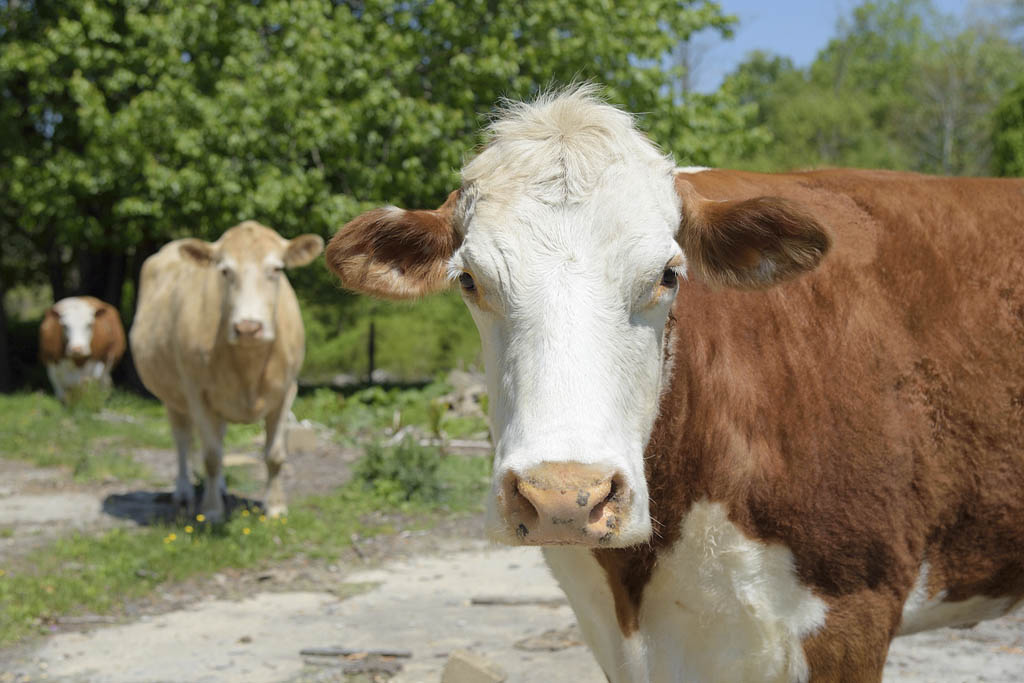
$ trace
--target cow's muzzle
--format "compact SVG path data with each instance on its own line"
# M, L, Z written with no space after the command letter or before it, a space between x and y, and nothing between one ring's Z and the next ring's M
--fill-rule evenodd
M580 545L596 547L614 545L626 520L632 496L625 484L625 477L613 468L569 462L542 463L520 474L511 472L504 478L498 502L499 513L520 543L527 545Z

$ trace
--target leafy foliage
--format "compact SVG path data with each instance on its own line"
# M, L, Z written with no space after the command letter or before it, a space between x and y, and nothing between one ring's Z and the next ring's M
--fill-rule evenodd
M658 142L690 163L717 163L760 140L749 124L751 112L721 95L678 97L671 86L680 73L664 66L663 56L694 31L708 27L727 34L732 20L711 0L642 0L627 6L604 0L587 3L541 0L504 4L436 0L429 2L294 0L172 2L168 0L72 0L64 3L0 2L0 135L11 142L0 147L0 290L15 283L51 281L55 293L62 290L66 271L79 280L71 289L99 295L120 306L125 285L108 277L91 282L86 271L104 273L94 261L135 265L165 240L191 234L211 240L241 219L258 219L289 237L304 231L325 235L371 204L435 207L458 182L458 169L476 144L486 114L500 97L528 98L549 85L590 78L605 84L612 101L646 114L642 121ZM426 375L454 357L470 360L476 353L468 317L443 298L416 310L381 304L374 308L332 291L321 309L307 311L314 369L355 367L370 312L383 338L380 363L405 376Z
M962 28L936 11L930 0L880 0L862 3L838 26L838 32L807 69L796 68L788 59L755 52L728 77L722 89L731 93L741 102L758 105L758 122L772 133L774 139L762 151L739 165L768 170L838 165L915 170L943 174L988 174L991 170L992 112L999 99L1024 71L1024 53L993 27L979 24Z
M995 153L994 166L997 174L1007 176L1024 176L1024 79L1020 84L1005 95L995 113L995 124L994 143Z

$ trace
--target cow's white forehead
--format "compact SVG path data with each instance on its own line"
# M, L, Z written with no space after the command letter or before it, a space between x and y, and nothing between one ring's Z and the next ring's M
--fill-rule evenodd
M463 184L470 194L460 202L462 213L470 212L478 197L497 204L514 203L524 195L553 206L571 205L590 200L600 180L612 166L626 164L654 177L670 177L674 167L672 160L660 152L635 126L632 116L598 99L592 86L581 86L567 92L550 94L530 103L508 103L488 129L490 139L483 151L463 168Z
M511 104L490 127L491 140L483 151L463 169L463 187L454 217L466 240L453 266L464 267L468 261L501 279L501 268L550 267L551 262L577 263L582 267L607 269L611 258L614 267L605 281L643 277L663 268L679 220L680 202L674 188L674 164L634 127L633 117L597 99L588 86L570 92L543 98L531 104ZM524 276L523 269L507 276Z
M95 316L95 307L89 302L80 298L74 297L60 300L54 307L64 325L74 329L83 328L92 322Z

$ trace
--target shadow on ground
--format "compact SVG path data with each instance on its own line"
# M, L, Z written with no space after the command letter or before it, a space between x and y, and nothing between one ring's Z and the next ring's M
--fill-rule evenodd
M176 505L172 500L172 492L162 492L138 490L124 493L110 494L103 499L102 512L120 519L130 520L141 526L146 526L186 521L194 517L184 506ZM227 493L224 497L227 518L241 510L247 510L255 514L263 514L263 505L260 501ZM201 500L203 493L203 486L196 487L195 500Z

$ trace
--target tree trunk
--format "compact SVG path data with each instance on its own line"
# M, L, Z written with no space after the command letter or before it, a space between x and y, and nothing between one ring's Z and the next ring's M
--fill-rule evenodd
M121 312L127 333L132 323L139 299L139 282L143 263L151 255L157 251L156 246L152 239L145 238L135 247L133 255L127 262L128 267L127 278L132 284L132 298L130 310ZM137 393L147 396L151 395L142 382L135 367L129 345L121 362L115 370L113 376L115 383Z
M125 276L126 255L123 249L87 249L80 252L78 260L79 268L79 282L75 292L79 295L94 296L113 305L120 310L121 297Z
M0 281L0 393L8 393L13 390L11 372L6 313L4 303L6 288Z
M67 295L64 265L60 253L60 246L56 240L52 238L50 247L47 251L47 272L52 291L53 301L58 301Z

